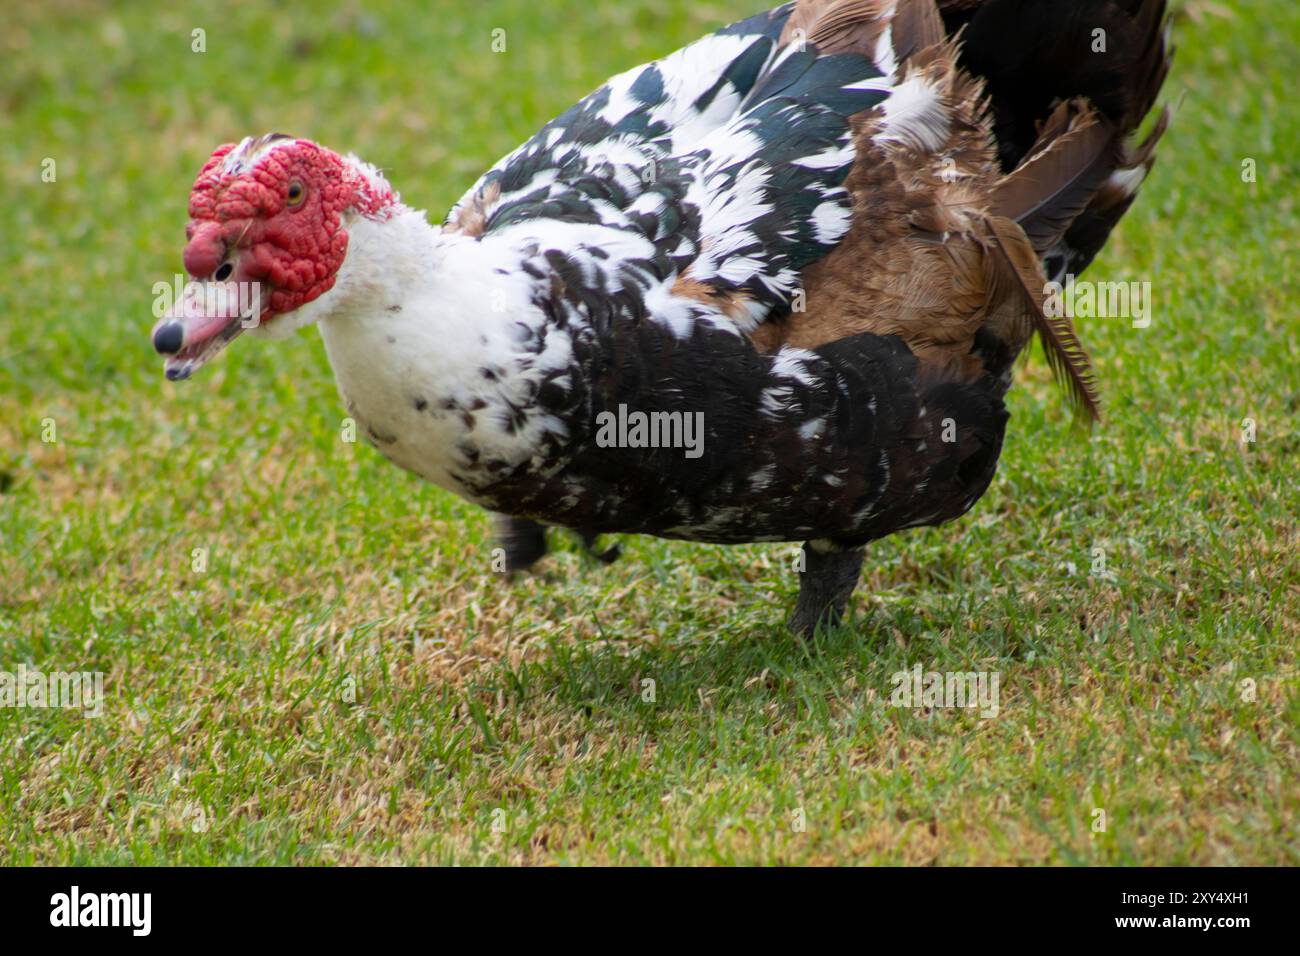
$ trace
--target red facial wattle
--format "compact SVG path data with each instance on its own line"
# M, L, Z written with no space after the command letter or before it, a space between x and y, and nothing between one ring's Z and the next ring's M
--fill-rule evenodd
M191 192L184 263L188 275L202 286L203 294L188 294L153 329L155 350L167 355L167 378L187 377L244 329L292 311L331 290L349 245L342 214L351 207L370 214L375 203L392 203L391 194L373 198L354 168L332 152L306 140L272 137L219 147L204 165ZM231 300L259 302L258 316L224 314ZM212 312L215 302L223 314Z

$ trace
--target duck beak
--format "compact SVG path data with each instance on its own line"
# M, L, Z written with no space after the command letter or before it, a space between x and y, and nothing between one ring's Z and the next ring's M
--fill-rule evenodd
M264 313L264 291L262 283L242 277L236 264L227 281L206 280L188 282L182 296L154 326L151 338L156 351L167 356L164 367L166 379L174 381L186 379L211 359L246 329L257 326Z

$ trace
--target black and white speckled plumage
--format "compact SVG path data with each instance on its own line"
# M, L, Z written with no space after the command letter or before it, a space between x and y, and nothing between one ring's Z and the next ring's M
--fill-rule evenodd
M496 510L596 532L635 532L718 543L819 539L853 547L903 528L948 521L967 511L988 487L999 455L1007 415L996 387L919 380L916 359L898 338L862 334L813 351L787 350L774 356L758 354L744 339L703 326L684 340L654 323L621 320L579 350L574 389L555 395L565 403L556 409L574 427L541 476L532 463L499 471L475 469L456 475L476 499ZM679 448L599 448L594 423L601 412L614 412L621 403L647 413L703 413L705 433L701 458L688 459ZM943 440L946 426L956 440Z
M918 155L940 149L949 123L934 86L896 72L888 34L871 56L780 43L793 3L719 31L667 58L618 76L553 121L476 183L432 236L420 213L402 214L383 224L357 222L333 304L320 306L322 331L347 406L376 447L398 464L516 521L506 528L515 567L539 554L539 537L524 519L594 533L627 532L709 542L808 541L828 588L807 587L795 623L803 631L844 604L865 543L901 529L950 521L974 506L994 476L1008 416L1003 401L1020 338L1012 342L982 327L956 363L914 354L905 335L859 332L807 348L758 349L749 334L792 317L807 269L835 251L866 209L855 205L845 181L862 157L855 119L880 106L877 136ZM703 415L703 444L697 457L678 447L603 447L598 422L622 408L644 414ZM394 303L377 310L370 276L400 266ZM1114 203L1092 218L1106 231L1127 206ZM945 235L917 230L926 242L945 243Z
M776 41L793 4L721 30L667 58L618 76L552 122L483 177L447 217L452 223L477 203L484 209L484 235L529 235L551 258L569 261L556 269L584 279L565 284L569 297L632 293L646 301L644 309L686 335L709 311L653 302L655 289L685 273L721 292L742 292L748 305L742 330L775 312L788 311L803 267L827 254L849 229L850 203L843 182L854 160L848 118L885 100L889 82L866 56L819 56L815 48L779 47ZM643 254L620 258L611 252L627 236L650 241ZM581 302L598 322L606 308L597 302ZM614 302L611 311L628 314L628 307ZM586 231L562 229L566 225L583 225ZM628 235L600 235L603 228Z
M567 425L564 438L547 444L541 458L510 464L473 455L452 473L463 490L492 509L576 528L724 542L818 538L854 545L908 526L951 520L971 506L991 480L1006 418L997 383L980 387L918 382L917 362L900 340L864 334L812 351L789 349L764 356L738 333L749 323L789 311L802 268L831 250L848 228L849 198L842 184L854 159L848 117L883 101L890 83L868 57L776 46L792 4L734 25L669 58L620 76L576 105L487 174L447 218L452 223L477 201L484 209L483 242L507 237L526 254L518 266L537 280L536 305L548 315L547 331L572 337L572 362L552 375L566 388L539 386L533 405ZM688 460L678 448L600 448L595 442L597 416L623 405L648 413L704 413L703 457ZM749 308L739 323L708 303L672 297L671 284L684 273L726 292L741 292ZM959 442L940 441L945 419L956 423ZM576 245L550 241L552 236L580 236ZM525 407L504 410L508 416L527 416Z

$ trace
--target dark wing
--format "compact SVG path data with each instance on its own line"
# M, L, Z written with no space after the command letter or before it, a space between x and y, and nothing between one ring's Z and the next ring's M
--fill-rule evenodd
M718 322L743 333L772 315L789 312L800 283L800 271L839 244L849 227L851 199L843 184L855 158L850 116L884 102L891 84L871 58L857 53L822 54L815 42L781 35L792 8L787 6L722 30L664 59L618 76L545 128L485 176L449 215L446 228L494 242L509 268L522 256L544 255L571 302L595 320L612 309L628 317L660 321L684 336L696 321Z

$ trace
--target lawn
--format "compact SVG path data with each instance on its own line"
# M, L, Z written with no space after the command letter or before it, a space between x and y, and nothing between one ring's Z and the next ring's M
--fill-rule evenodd
M1300 628L1300 337L1296 183L1300 180L1300 6L1287 0L1178 3L1178 57L1164 96L1177 110L1153 178L1087 278L1152 283L1150 327L1115 318L1080 321L1107 403L1107 423L1089 435L1072 426L1038 351L1019 371L1001 471L984 500L962 521L872 545L849 623L805 645L782 630L797 589L792 546L714 547L626 537L622 560L603 568L566 539L532 576L494 574L489 516L391 466L367 445L344 441L344 414L316 331L277 344L243 339L189 383L166 383L148 340L155 286L179 271L188 188L216 144L275 129L309 137L383 166L407 202L440 217L482 169L604 78L756 9L755 0L483 0L475 3L159 4L55 1L10 10L0 52L0 668L103 672L103 714L0 707L0 861L9 864L629 863L1300 864L1300 698L1296 657ZM921 665L925 671L998 673L1000 712L891 707L891 675Z

